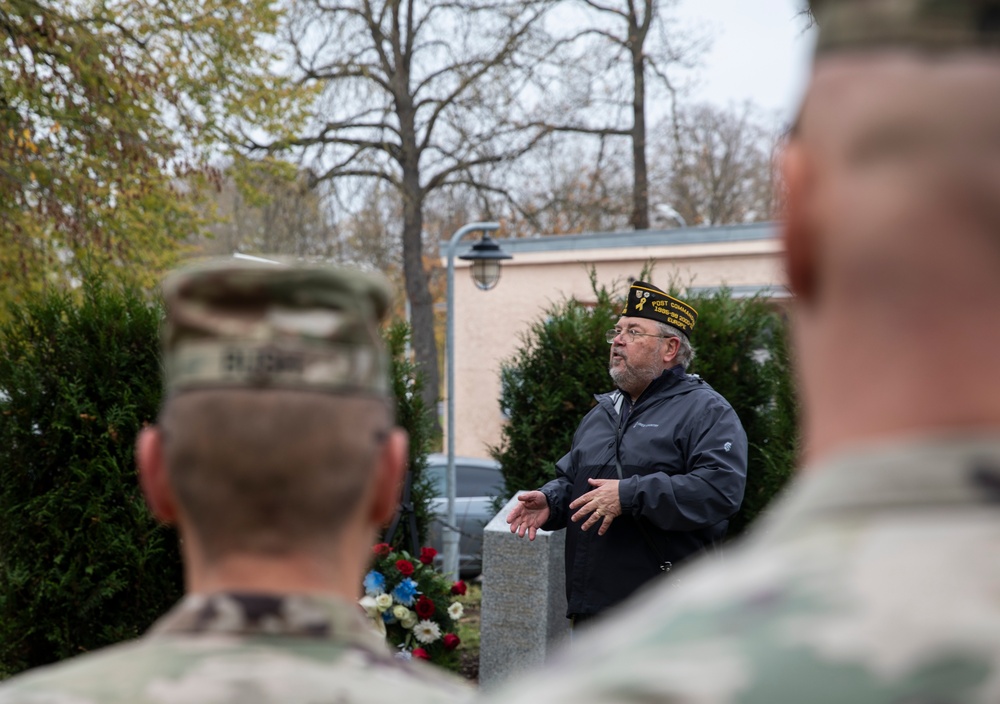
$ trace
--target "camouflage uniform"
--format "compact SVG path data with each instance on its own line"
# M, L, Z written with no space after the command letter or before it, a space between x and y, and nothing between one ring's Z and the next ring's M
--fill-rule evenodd
M994 704L1000 700L1000 436L871 449L812 468L741 549L731 550L723 564L704 562L681 574L678 585L647 589L580 639L543 674L495 698L504 704L535 702L666 702L763 704L844 702L853 704L938 702Z
M186 704L273 702L315 704L323 702L448 702L469 698L468 684L427 664L403 659L389 648L357 604L335 594L191 593L142 638L24 674L0 683L0 702L70 704L182 702ZM380 277L335 267L257 264L229 260L205 263L173 274L163 285L166 316L162 330L165 392L169 396L207 389L276 389L365 396L389 400L388 360L377 329L390 303L388 284Z
M471 691L460 682L423 663L401 660L388 650L383 638L373 630L356 605L329 597L235 594L189 595L142 638L13 678L0 686L0 702L27 704L126 704L180 702L187 704L249 704L253 702L309 703L332 702L451 702L466 698Z

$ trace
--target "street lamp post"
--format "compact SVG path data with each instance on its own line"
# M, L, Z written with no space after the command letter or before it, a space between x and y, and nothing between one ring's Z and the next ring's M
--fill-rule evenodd
M454 420L455 416L454 399L454 263L456 245L469 232L480 231L484 233L480 242L473 246L469 253L462 255L460 259L472 261L471 273L478 289L487 290L496 285L500 274L500 262L504 259L510 259L487 234L500 228L497 222L475 222L462 226L452 237L447 248L447 311L446 334L447 456L448 460L446 479L447 503L447 523L443 531L443 571L453 581L458 579L458 554L459 536L456 524L455 502L456 492L455 447Z

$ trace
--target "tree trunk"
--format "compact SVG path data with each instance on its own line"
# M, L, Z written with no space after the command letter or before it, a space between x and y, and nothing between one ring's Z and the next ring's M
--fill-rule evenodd
M440 423L437 405L439 396L440 382L433 301L430 291L428 274L424 267L423 254L423 208L425 194L421 185L420 154L414 97L410 83L412 48L406 39L412 35L413 4L393 3L390 11L393 15L391 40L395 70L392 77L395 111L399 121L400 155L398 161L402 172L403 228L403 268L406 292L410 307L411 336L416 365L424 376L425 384L422 390L422 399L433 424L433 434L440 434ZM407 36L402 33L405 25Z
M426 409L432 420L434 434L440 434L440 424L437 404L439 396L440 382L433 302L429 286L429 277L423 262L423 210L424 193L420 181L420 157L412 96L409 90L409 67L404 61L398 61L395 96L396 110L400 125L403 214L403 267L406 293L410 304L410 317L412 344L416 363L425 378L422 396Z
M633 205L631 224L635 230L645 230L649 228L648 179L646 157L645 89L644 82L644 60L643 51L644 37L637 26L631 26L630 31L630 49L632 60L633 82L634 89L632 105L633 115L633 125L631 130L634 174L633 193ZM647 13L651 11L647 8Z
M403 264L406 293L409 300L412 332L412 342L416 363L424 375L426 382L422 392L424 403L434 422L435 432L440 428L437 406L440 384L438 353L435 336L435 320L433 302L429 287L429 278L423 264L422 219L422 196L419 186L418 176L416 172L404 174L403 211Z

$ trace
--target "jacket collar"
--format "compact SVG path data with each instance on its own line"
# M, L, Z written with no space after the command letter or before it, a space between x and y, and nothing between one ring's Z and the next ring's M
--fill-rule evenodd
M657 377L653 379L637 400L633 404L627 394L619 389L603 394L595 394L595 398L599 404L618 414L623 403L631 403L633 408L653 396L667 398L690 391L693 386L703 382L695 375L688 375L680 364L665 370Z
M676 365L663 371L657 378L653 379L637 400L634 405L641 403L644 399L661 391L676 385L680 382L686 380L687 375L684 369L681 365Z

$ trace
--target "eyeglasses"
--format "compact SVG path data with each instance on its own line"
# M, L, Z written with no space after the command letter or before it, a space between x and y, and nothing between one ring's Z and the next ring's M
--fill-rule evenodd
M667 339L677 337L673 335L659 335L639 332L633 329L623 330L614 328L606 331L605 339L609 344L613 344L615 338L621 335L627 342L631 343L635 342L635 338L642 336L662 338Z

